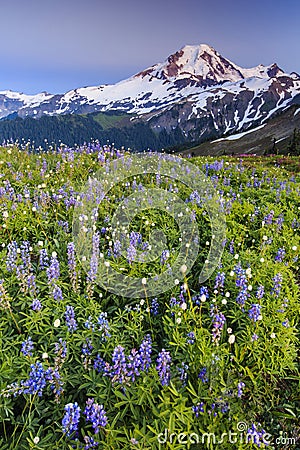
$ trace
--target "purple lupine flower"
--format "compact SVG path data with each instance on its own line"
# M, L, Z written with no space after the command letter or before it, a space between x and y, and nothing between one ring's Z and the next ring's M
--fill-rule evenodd
M95 326L92 320L92 318L90 315L87 320L86 320L84 324L85 328L90 329L93 331L95 331Z
M75 247L74 242L70 242L67 246L67 252L68 264L69 274L72 285L73 288L76 293L77 290L77 277L76 264L75 251Z
M122 245L120 241L121 240L116 240L114 243L113 250L113 254L115 258L117 258L121 256L122 252Z
M34 350L34 345L32 340L31 337L28 337L23 343L22 341L22 345L21 352L26 356L32 356L32 350Z
M98 318L98 322L99 329L102 333L102 340L104 341L112 335L109 333L110 327L109 323L107 319L107 313L105 312L101 312Z
M159 309L159 304L157 300L157 298L153 298L155 299L152 299L150 309L150 313L154 315L158 315Z
M161 256L160 261L161 265L164 265L170 256L170 254L169 250L165 249L167 250L163 250Z
M17 254L18 246L16 241L12 241L12 242L8 244L7 249L8 249L7 253L6 264L6 268L8 271L12 271L17 268L16 262L17 258Z
M193 191L190 195L189 200L190 202L194 202L198 205L200 206L202 205L202 201L200 196L198 192L199 191Z
M54 283L52 290L52 295L54 299L54 300L59 302L59 301L63 300L63 296L61 288L55 284Z
M283 278L281 274L282 273L277 273L273 278L272 280L274 284L273 283L273 287L271 291L271 292L275 297L279 297L281 289L281 285Z
M160 379L162 386L167 385L169 384L171 375L170 370L171 359L170 352L169 352L164 349L160 352L156 361L157 363L156 369L160 378Z
M47 170L47 162L44 158L42 162L42 166L41 173L42 173L44 174Z
M203 383L208 383L207 369L206 367L203 367L200 371L198 375L198 377L202 382Z
M127 250L127 257L126 257L129 264L132 264L136 257L137 253L137 251L135 247L131 244L130 244Z
M35 283L36 278L34 274L29 274L27 278L27 288L31 295L34 295L36 292L36 281Z
M136 180L133 180L132 185L132 189L134 192L137 188L137 184Z
M240 288L240 291L236 299L237 303L242 306L243 306L250 295L248 291L248 281L246 275L246 270L242 269L240 264L236 265L234 270L235 270L237 276L236 281L236 286Z
M84 450L86 450L95 449L99 444L93 437L85 436L84 437L84 444L85 442Z
M243 269L242 269L240 264L237 264L234 269L237 276L236 279L236 286L242 289L247 288L247 282L246 271Z
M93 366L95 370L99 373L108 373L109 366L108 365L105 361L100 355L101 354L97 354L95 358Z
M225 273L223 272L218 272L215 279L215 284L214 289L221 290L223 289L224 285L225 277Z
M140 366L140 370L143 371L148 371L150 367L151 362L152 344L151 336L147 335L143 340L141 344L139 349L140 361L141 362Z
M263 285L259 285L257 289L256 296L257 299L262 299L262 298L264 295L264 287Z
M182 361L181 367L177 367L177 369L180 375L180 380L182 381L182 385L185 386L187 383L188 376L188 372L189 366L183 362Z
M109 374L112 379L113 382L117 382L121 384L125 382L126 381L127 371L126 359L123 346L118 345L114 350L112 356L112 362L113 366L112 366L110 374Z
M149 242L145 241L141 244L141 249L144 251L148 250L149 246Z
M34 299L31 305L32 310L35 311L40 311L42 308L42 304L40 300L38 299Z
M288 303L290 301L286 298L284 298L282 305L283 310L284 310L288 307Z
M195 294L192 298L193 303L197 305L198 306L200 306L200 296L198 293L196 296Z
M199 402L198 404L193 406L192 409L193 413L194 412L196 417L200 417L199 416L200 413L204 413L204 404L203 402Z
M278 262L282 262L285 256L286 252L284 248L279 248L277 253L275 257L275 261Z
M91 421L93 429L95 434L99 433L100 429L101 428L105 427L107 424L107 417L103 405L100 405L94 402L94 399L89 398L86 402L86 407L84 411L87 421Z
M272 224L273 219L274 215L274 211L272 210L271 209L270 213L265 216L264 219L265 224L270 225Z
M252 304L249 310L248 314L249 318L255 322L259 320L260 320L261 316L261 305L257 304Z
M67 346L66 341L63 341L62 338L59 338L59 342L57 343L55 343L55 352L61 360L64 360L66 358L67 354Z
M58 226L60 226L67 234L69 231L69 225L67 221L58 220L57 222Z
M267 434L264 429L259 430L255 423L251 423L253 424L248 428L247 433L247 439L248 443L252 443L257 445L259 447L263 444L267 446L271 443L267 441L263 437ZM260 427L260 424L257 425Z
M30 271L31 267L30 246L30 245L28 241L23 241L20 247L21 252L20 254L22 262L20 269L22 273L26 273L26 272Z
M192 345L193 344L195 343L195 334L192 330L191 332L188 332L187 335L187 343Z
M217 410L221 411L223 414L227 412L229 409L229 404L221 397L218 398L214 400L216 401L211 404L211 408L212 409L208 410L208 414L212 414L213 412L213 416L216 417L217 415Z
M253 342L258 340L259 337L255 332L252 336L251 340L253 341Z
M139 370L141 365L141 358L140 354L136 349L132 349L130 354L127 358L127 376L130 377L132 382L136 381L135 380L140 374Z
M238 391L237 395L239 399L242 396L243 392L244 391L242 391L245 386L245 383L241 382L239 382L237 387Z
M54 392L57 402L59 397L63 392L63 384L64 384L61 378L61 376L57 368L52 368L50 367L46 372L46 378L50 385L51 390Z
M214 307L212 304L212 312L211 314L213 318L212 338L213 341L217 346L221 338L221 333L223 329L226 319L223 313L219 312L214 312Z
M86 338L86 342L82 345L81 353L86 356L91 355L93 348L91 341L89 338Z
M209 300L209 295L208 288L205 286L201 286L200 290L198 295L194 296L192 299L194 303L198 306L200 306L201 302L206 301L208 298Z
M142 236L139 232L131 231L129 237L130 241L130 245L137 247L137 245L141 244L142 242Z
M55 254L51 256L51 259L50 264L46 271L48 279L48 283L49 285L53 285L60 275L60 269L59 262Z
M216 416L217 414L218 413L214 410L219 409L223 414L226 413L229 409L229 404L221 397L217 397L219 398L216 398L214 403L211 404L211 410L208 411L209 415L210 414L214 411L215 411L213 415Z
M277 231L281 230L282 226L284 222L284 218L283 214L280 214L278 218L276 220L277 227Z
M179 296L180 304L178 305L182 306L182 304L186 304L185 293L186 295L186 290L184 286L185 285L181 285L180 287L180 291Z
M219 400L218 406L220 410L223 414L227 412L229 409L229 404L226 402L221 398Z
M65 414L62 420L62 428L63 432L67 434L67 436L70 436L74 431L75 433L78 429L78 425L80 420L80 416L81 408L79 407L77 402L73 403L70 403L65 406L64 411L65 409Z
M233 240L230 242L229 251L232 255L233 253L234 255L234 242Z
M77 328L77 321L76 323L74 308L71 306L66 306L65 317L68 329L70 332L74 332Z
M90 262L90 268L87 274L87 280L90 285L93 285L94 281L95 282L98 269L98 264L99 260L97 255L93 254L92 254Z
M40 250L39 259L39 265L41 269L44 269L48 267L49 263L49 259L48 254L46 249L42 249Z
M170 300L170 308L173 308L180 305L180 303L175 297L171 297ZM173 312L172 314L174 314Z
M99 253L100 235L98 231L93 234L92 241L92 254L90 262L90 268L87 275L87 280L89 285L88 292L89 290L89 295L91 295L93 291L93 285L96 279L96 276L98 271Z
M31 369L27 380L21 382L21 392L25 394L37 394L38 396L42 396L43 390L46 385L46 373L43 367L41 362L38 361L30 366Z

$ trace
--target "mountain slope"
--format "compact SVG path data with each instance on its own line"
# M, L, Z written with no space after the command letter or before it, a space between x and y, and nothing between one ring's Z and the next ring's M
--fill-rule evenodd
M259 126L251 129L245 132L235 134L209 142L205 142L182 152L183 154L204 155L257 154L259 155L280 152L287 153L289 144L293 133L295 129L300 130L300 98L299 105L293 105L287 108L283 111L274 116L266 122Z

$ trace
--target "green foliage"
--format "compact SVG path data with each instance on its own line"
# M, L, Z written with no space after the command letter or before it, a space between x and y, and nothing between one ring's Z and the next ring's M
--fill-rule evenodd
M190 449L203 448L246 449L260 447L246 441L246 433L253 423L273 436L268 448L277 450L276 439L282 434L296 440L299 436L299 287L300 209L299 196L300 180L299 173L290 174L288 167L281 168L278 157L247 159L222 158L224 164L214 167L212 158L197 158L192 161L206 172L222 195L227 221L227 238L220 266L206 284L210 298L199 299L198 277L207 254L211 233L207 217L202 207L193 204L200 232L201 245L198 258L191 272L187 275L184 286L175 285L172 290L158 297L159 308L157 316L151 312L151 299L129 299L106 292L96 285L91 289L80 262L76 262L76 280L72 279L68 264L67 244L72 241L71 226L74 206L66 201L78 196L80 187L106 159L116 156L111 148L104 152L98 147L39 154L8 146L0 149L0 282L0 354L0 450L46 449L61 450L84 447L84 436L94 436L101 449ZM138 350L146 335L152 338L151 366L133 380L128 379L122 385L97 370L95 361L98 354L111 366L114 349L121 345L128 356L133 348ZM65 406L76 401L83 411L88 397L105 407L108 423L95 436L91 425L82 415L77 432L68 437L61 427ZM56 396L48 382L42 393L13 395L14 384L28 379L31 364L41 362L45 370L58 366L64 391ZM168 215L150 209L137 215L132 226L146 238L154 221L167 235L171 263L176 254L178 243L178 230ZM25 239L30 242L31 274L35 275L36 289L29 289L23 272L7 268L8 246L15 240L19 247ZM63 299L58 301L53 298L46 271L39 264L40 248L46 249L50 257L55 251L60 263L60 275L56 283L62 289ZM117 205L117 200L132 191L118 186L99 208L98 228L109 227L106 217L111 215ZM169 351L172 358L170 383L162 385L155 362L162 349ZM243 306L236 301L239 291L236 274L238 262L245 271L248 296ZM227 318L218 341L213 340L212 305ZM139 277L145 268L124 259L112 258L112 265ZM73 333L68 328L65 315L68 304L74 308L77 326ZM103 311L107 314L110 336L105 336L96 322ZM251 304L261 305L261 318L255 322L248 315ZM21 353L22 344L30 335L34 345L31 356ZM55 347L61 338L67 344L67 356L60 359ZM110 230L101 235L100 244L104 253L109 250ZM279 272L283 276L279 295L274 294L274 278ZM178 195L187 200L191 192L178 181ZM215 287L217 272L225 272L224 287ZM165 270L159 259L150 266L154 274ZM239 441L233 443L228 441L228 432L238 433ZM41 310L33 310L32 301L37 298L43 303ZM202 402L203 410L197 418L192 408ZM265 293L261 299L257 299L257 287L264 285ZM286 250L281 262L276 256L280 247ZM155 177L148 177L147 186L156 187ZM85 355L82 349L88 341L93 348ZM242 395L238 396L238 385L241 381L245 384ZM188 366L186 379L181 379L183 365ZM16 262L19 268L22 264L22 254L18 252ZM194 332L194 343L188 343L188 335ZM210 433L214 434L218 442L207 439ZM202 380L199 374L204 367L207 371ZM163 180L162 185L169 189L169 180ZM94 329L85 325L89 319L94 325ZM291 167L295 167L296 159L290 158ZM59 222L68 223L68 229ZM239 428L243 422L247 429ZM219 442L224 432L224 442Z

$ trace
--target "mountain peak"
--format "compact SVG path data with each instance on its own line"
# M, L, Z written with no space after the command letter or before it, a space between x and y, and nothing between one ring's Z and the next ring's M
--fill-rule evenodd
M192 45L188 44L182 47L181 50L185 52L189 52L189 51L193 52L197 52L200 55L205 52L209 53L213 53L215 54L217 53L215 49L211 46L205 43L197 45Z
M243 68L232 62L224 57L210 45L204 43L197 45L186 45L176 52L172 54L162 63L156 64L134 76L137 77L148 77L150 80L157 79L175 83L179 86L184 87L188 85L196 85L200 87L205 87L228 82L236 82L248 78L256 77L259 78L272 78L285 73L275 64L265 66L261 64L252 68Z
M170 55L163 63L157 64L136 75L136 77L142 77L149 76L150 79L156 78L168 81L180 80L184 79L203 87L228 81L236 81L244 78L239 67L223 57L212 47L207 44L201 44L199 45L186 45L176 52Z

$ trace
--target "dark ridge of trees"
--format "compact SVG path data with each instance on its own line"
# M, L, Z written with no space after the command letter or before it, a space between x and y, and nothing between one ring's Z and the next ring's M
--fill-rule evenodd
M288 148L287 146L288 153L296 155L300 155L300 130L296 128L295 128L291 137L289 141Z
M210 135L200 141L194 139L190 133L184 134L179 126L168 132L163 128L159 133L153 131L149 123L140 121L124 126L112 124L110 128L103 128L97 117L94 113L86 115L76 115L76 114L52 116L43 116L38 119L27 117L23 119L19 117L11 117L0 120L0 143L9 140L23 142L21 140L34 142L34 146L45 148L49 145L59 145L62 143L69 146L80 145L93 140L98 140L101 144L112 143L118 148L129 148L133 151L141 151L149 149L159 151L164 148L167 152L179 152L216 138L216 134L212 132ZM300 155L300 130L295 128L285 149L280 151L280 153L289 153L292 155ZM278 152L275 137L265 154ZM108 117L121 115L119 113L110 111L105 113Z
M76 115L50 116L43 116L37 120L30 117L22 118L18 117L0 121L0 142L8 140L17 141L34 141L35 146L45 147L45 142L58 145L62 143L70 146L79 145L92 140L96 140L104 144L108 141L113 142L116 147L121 147L130 148L134 151L140 151L149 149L158 150L186 142L186 139L179 127L169 133L164 129L159 133L154 133L148 124L141 122L130 125L132 126L118 127L114 126L104 130L100 123L94 119L93 114L84 116Z

